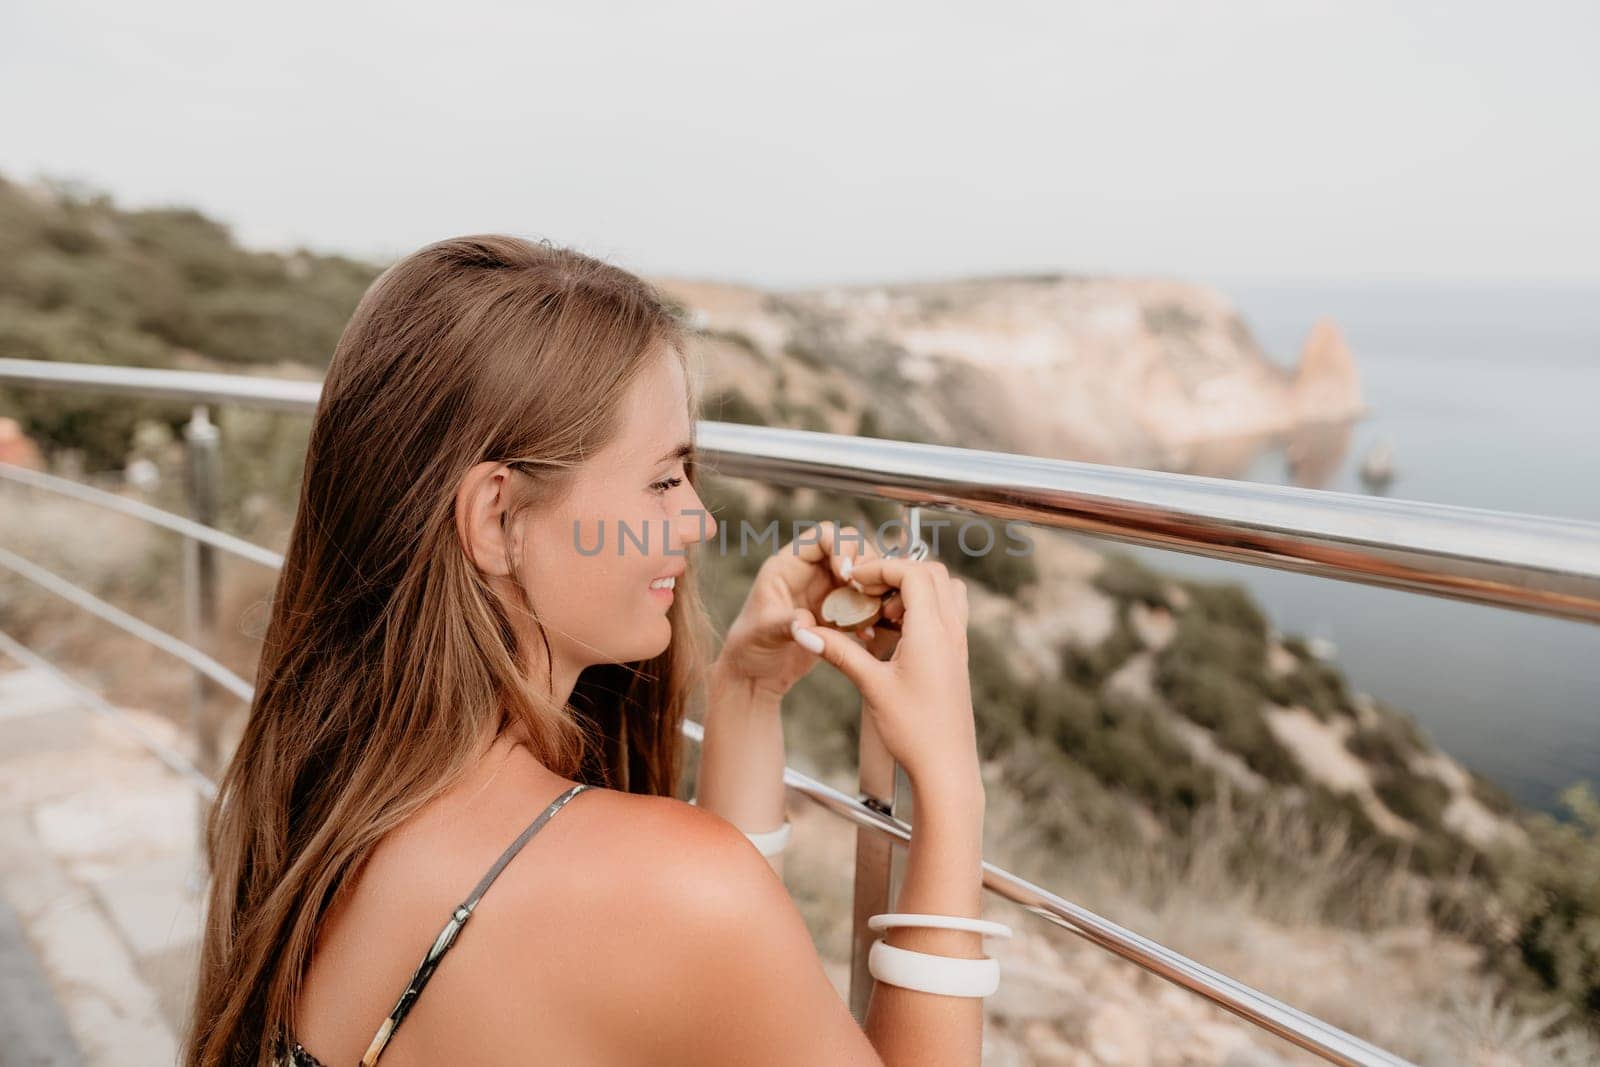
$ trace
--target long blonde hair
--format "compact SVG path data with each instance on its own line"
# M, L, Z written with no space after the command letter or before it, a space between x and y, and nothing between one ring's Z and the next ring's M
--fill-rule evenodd
M710 629L690 569L671 608L672 645L652 661L589 667L565 706L521 668L511 619L468 556L455 524L455 493L465 472L484 460L509 462L524 471L516 511L554 500L582 459L616 435L624 392L663 345L687 359L687 327L655 289L637 276L570 249L499 235L476 235L433 243L392 264L367 290L340 338L315 410L298 507L272 604L249 717L209 818L210 898L186 1059L187 1067L264 1066L293 1024L293 1008L321 918L383 836L460 778L487 737L518 724L536 757L558 775L636 793L673 794L682 768L682 726L690 691L699 681ZM508 558L524 609L537 621L540 614ZM539 624L547 669L551 643Z

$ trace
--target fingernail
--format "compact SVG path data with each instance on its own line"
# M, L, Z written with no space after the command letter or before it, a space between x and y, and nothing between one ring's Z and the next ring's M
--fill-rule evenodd
M850 579L848 584L858 592L864 593L864 589L862 585L858 580Z
M815 654L822 654L824 647L824 643L820 636L815 633L800 626L799 622L795 622L791 624L791 633L798 644Z
M853 570L853 558L848 555L842 557L840 569L843 577L849 581Z
M863 627L862 633L864 637L870 639L874 636L875 632L872 626Z

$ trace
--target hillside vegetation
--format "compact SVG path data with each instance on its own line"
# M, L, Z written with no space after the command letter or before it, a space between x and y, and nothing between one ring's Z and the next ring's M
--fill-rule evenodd
M1406 928L1466 948L1437 977L1480 983L1504 1026L1453 1038L1394 1034L1395 1048L1424 1062L1467 1062L1465 1049L1506 1048L1526 1062L1573 1062L1600 1014L1600 807L1586 787L1573 787L1563 820L1521 811L1496 787L1440 752L1402 711L1357 691L1295 636L1278 632L1242 588L1170 578L1074 538L1037 531L1032 556L943 554L973 585L971 654L980 743L991 783L992 858L1044 883L1148 918L1182 950L1229 952L1174 914L1222 910L1264 938L1268 929L1309 951L1310 931L1372 935ZM318 378L353 305L380 268L335 256L254 252L237 247L224 226L188 209L121 211L103 194L0 181L0 356ZM767 333L747 334L703 324L699 349L708 373L706 418L965 444L999 438L1005 411L985 407L980 375L953 363L919 381L890 340L829 332L813 306L744 291ZM114 477L134 455L154 461L164 474L151 502L182 511L177 434L188 412L178 405L0 388L0 407L59 464ZM228 468L222 526L280 548L303 459L305 418L220 409ZM784 709L792 758L847 786L857 738L857 701L837 673L818 669L801 684ZM896 514L885 503L736 482L709 473L706 495L725 527L830 518L871 526ZM176 550L126 548L91 587L176 630L176 597L148 598L177 572ZM41 640L64 616L16 578L0 571L0 629ZM732 553L708 558L706 589L719 624L736 611L759 558ZM54 536L13 506L0 526L0 543L45 563L83 538ZM1319 1005L1337 1023L1359 1029L1368 1020L1363 975L1352 970L1327 974L1348 996ZM1439 1019L1441 990L1419 981L1406 1002L1367 1008L1414 1020ZM240 619L226 654L247 678L254 671L247 625ZM244 591L233 607L259 619L259 605ZM1238 949L1240 978L1263 956ZM668 287L693 311L694 286ZM807 889L821 902L837 885Z

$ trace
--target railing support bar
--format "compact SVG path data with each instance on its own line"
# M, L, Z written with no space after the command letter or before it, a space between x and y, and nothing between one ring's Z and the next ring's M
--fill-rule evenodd
M864 1022L874 980L867 969L868 952L877 935L866 926L871 915L891 911L904 874L905 852L894 849L892 839L865 827L857 827L852 916L851 961L849 1007L859 1024ZM909 781L902 767L891 756L862 704L858 753L858 800L887 815L910 821L912 814L912 797ZM907 507L907 549L920 540L920 508Z
M217 550L213 545L193 537L183 538L185 626L188 643L214 659L218 649L217 632L218 603ZM197 404L184 428L186 491L189 513L194 522L206 527L215 526L220 478L219 429L211 422L206 404ZM211 683L203 671L192 671L190 702L190 730L195 742L196 762L202 774L214 781L219 778L220 752L219 718L212 707ZM198 852L204 864L208 805L202 804L198 810Z

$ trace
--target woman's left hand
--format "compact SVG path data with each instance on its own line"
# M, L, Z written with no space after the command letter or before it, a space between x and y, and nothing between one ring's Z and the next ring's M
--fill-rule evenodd
M729 628L715 666L761 695L781 697L819 661L819 657L796 643L791 627L797 620L802 627L815 627L822 600L833 589L848 583L852 564L881 556L867 538L850 525L842 528L827 520L792 541L762 563L740 612Z

